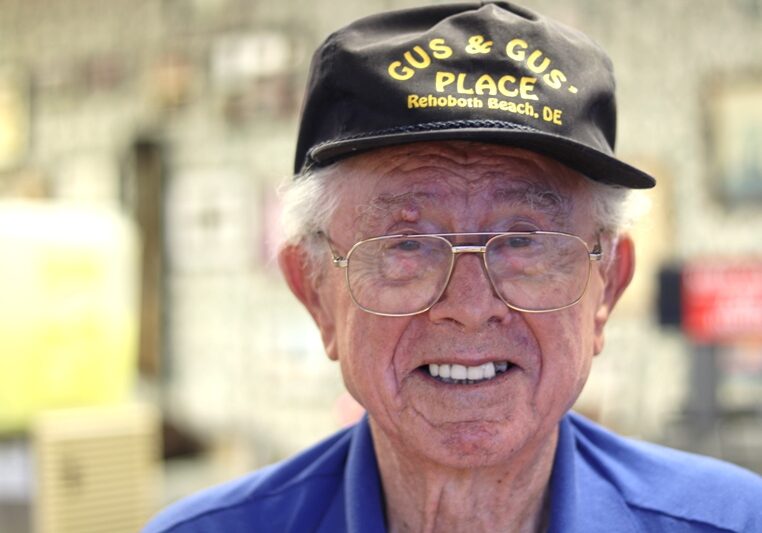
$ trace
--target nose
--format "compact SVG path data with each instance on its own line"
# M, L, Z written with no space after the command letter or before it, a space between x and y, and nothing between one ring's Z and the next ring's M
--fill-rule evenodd
M479 329L491 322L504 322L509 316L511 311L495 292L491 282L488 277L480 254L469 253L456 256L452 273L445 291L441 298L429 311L429 317L433 322L452 321L467 329Z

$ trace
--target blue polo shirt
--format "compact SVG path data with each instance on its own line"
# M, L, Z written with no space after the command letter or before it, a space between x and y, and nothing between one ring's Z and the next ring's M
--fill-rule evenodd
M570 413L561 420L559 439L551 480L551 513L549 533L719 532L762 532L762 477L727 463L617 436L576 414ZM367 418L292 458L182 500L163 511L146 526L144 533L326 532L380 533L386 531L381 485Z

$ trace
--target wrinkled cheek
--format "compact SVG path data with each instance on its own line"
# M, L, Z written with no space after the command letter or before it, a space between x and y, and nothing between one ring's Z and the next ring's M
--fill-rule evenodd
M589 358L577 369L576 381L572 390L570 393L570 398L566 406L566 410L571 409L583 390L589 376L591 366Z
M588 377L589 365L576 365L566 361L563 366L556 369L553 376L548 376L539 388L539 396L536 400L536 414L554 420L558 419L571 409L582 391Z
M367 409L365 399L362 397L361 390L355 385L354 372L349 358L340 356L340 365L343 383L347 391L360 405Z
M346 319L337 323L338 349L338 359L345 387L355 400L365 407L367 401L364 394L361 378L369 370L365 368L368 364L365 348L352 333L357 330L356 319L351 312L344 315Z
M570 359L569 364L569 370L571 375L568 377L570 385L570 397L568 402L567 409L570 409L576 401L583 389L588 379L591 370L593 357L592 352L592 347L588 346L584 344L573 346L577 350Z
M583 389L589 375L592 359L592 344L588 340L578 315L564 317L564 326L557 329L558 333L553 337L550 345L542 348L542 357L541 384L539 388L540 396L537 400L538 404L547 403L546 410L564 412L570 409Z
M343 327L344 333L339 358L343 379L348 392L367 410L371 411L394 400L398 393L398 384L392 354L394 353L392 341L395 337L392 329L355 314L347 319ZM362 336L352 332L363 332ZM378 320L377 317L369 318Z

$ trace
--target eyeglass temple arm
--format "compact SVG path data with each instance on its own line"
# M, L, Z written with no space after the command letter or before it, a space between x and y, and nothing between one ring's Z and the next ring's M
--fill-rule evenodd
M588 254L591 261L601 261L603 254L602 247L600 239L600 233L598 233L597 238L597 242L592 251L589 251Z
M332 261L333 265L339 268L345 268L348 266L348 262L346 258L340 255L334 248L334 244L330 238L322 231L317 231L316 234L317 236L322 238L326 243L331 253L332 257Z

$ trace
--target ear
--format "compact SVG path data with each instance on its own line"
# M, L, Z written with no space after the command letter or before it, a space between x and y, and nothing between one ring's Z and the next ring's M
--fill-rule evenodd
M604 282L604 290L595 315L595 327L594 354L598 355L602 351L604 343L604 327L608 320L614 307L629 284L634 274L635 258L634 244L629 235L620 235L613 250L614 258L606 267L602 268L601 274Z
M313 271L306 251L302 245L290 245L282 248L278 255L278 263L286 281L292 292L306 308L319 328L326 352L331 360L336 360L338 356L336 345L336 333L335 322L331 308L326 305L325 298L319 288L319 280Z

